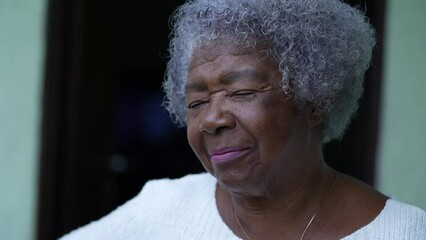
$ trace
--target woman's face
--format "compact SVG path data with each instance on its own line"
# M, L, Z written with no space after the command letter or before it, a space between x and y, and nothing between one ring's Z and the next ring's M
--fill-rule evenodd
M186 93L188 109L187 122L187 135L189 143L195 153L202 163L206 170L216 177L221 186L229 190L263 195L279 185L278 181L289 178L303 166L303 155L307 147L310 132L305 114L298 114L294 106L292 98L285 94L280 88L279 83L281 76L274 61L260 54L253 51L239 49L228 46L222 46L213 48L204 48L198 51L190 63L189 77L186 86Z

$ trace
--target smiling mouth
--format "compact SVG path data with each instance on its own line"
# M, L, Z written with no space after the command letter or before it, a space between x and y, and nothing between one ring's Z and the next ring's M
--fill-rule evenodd
M220 163L225 163L236 160L237 159L248 153L249 149L245 148L230 148L214 152L211 156L211 162L219 164Z

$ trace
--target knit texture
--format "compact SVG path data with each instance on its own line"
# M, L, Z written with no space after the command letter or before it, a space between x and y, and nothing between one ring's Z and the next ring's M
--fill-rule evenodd
M222 220L217 209L215 199L216 179L206 172L199 174L191 174L178 179L162 179L148 181L138 195L102 218L79 228L61 237L60 240L144 240L234 240L238 239ZM426 240L426 212L420 208L400 202L394 199L389 199L381 213L369 224L350 235L346 236L343 240L365 240L371 239L378 240L382 239L391 240Z

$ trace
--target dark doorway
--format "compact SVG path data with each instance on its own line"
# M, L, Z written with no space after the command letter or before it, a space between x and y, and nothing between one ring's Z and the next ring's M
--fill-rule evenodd
M130 0L50 0L48 5L47 58L45 69L44 104L40 176L38 236L40 240L53 240L75 228L103 216L138 193L145 182L150 179L167 177L172 178L203 170L187 143L185 130L176 128L161 105L163 94L160 89L166 63L165 57L169 35L168 17L177 5L184 0L162 0L149 2ZM358 0L350 3L363 6L378 31L379 40L373 66L367 74L366 87L360 110L344 140L326 145L325 152L327 161L336 168L373 185L376 139L380 90L384 0L379 0L360 4Z

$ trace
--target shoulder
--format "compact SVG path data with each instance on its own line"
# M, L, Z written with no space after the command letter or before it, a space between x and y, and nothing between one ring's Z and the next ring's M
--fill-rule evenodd
M417 230L422 230L426 236L426 211L416 206L405 203L395 199L389 199L387 202L385 207L379 216L377 220L382 222L384 224L390 224L396 227L399 226L406 227L404 228L414 230L420 228Z
M165 233L164 229L172 228L173 223L168 217L172 211L174 215L183 215L193 210L190 207L199 200L199 202L207 202L205 198L209 198L214 199L215 184L215 180L209 173L201 173L197 174L190 174L180 178L172 179L167 178L151 180L145 183L141 191L134 197L105 216L99 219L77 229L63 236L60 240L70 240L101 239L107 240L128 239L168 239L160 236Z
M204 173L189 174L182 177L173 179L167 178L150 180L145 184L139 194L132 199L133 203L129 203L130 207L135 204L138 209L143 209L146 214L156 211L158 212L173 208L177 205L179 205L183 202L194 201L198 198L202 198L213 197L214 195L216 185L216 181L214 177L207 173L203 172ZM145 209L147 205L149 208Z
M340 231L339 236L346 240L377 239L389 240L404 239L410 240L421 239L425 239L418 236L426 236L426 215L425 211L417 207L386 196L369 185L354 178L343 175L339 175L341 181L336 193L338 200L330 211L330 213L336 213L335 226L339 226Z
M378 239L395 240L399 239L416 240L424 239L426 235L426 211L416 206L401 202L395 199L388 199L385 206L378 216L370 223L344 239L344 240L367 239Z
M194 191L204 190L207 186L214 186L216 180L210 174L206 173L199 173L197 174L189 174L180 178L175 179L171 179L167 178L151 180L147 182L144 186L142 190L138 195L137 198L152 197L165 194L166 195L173 195L178 193L182 194L186 194L189 192L194 193Z

